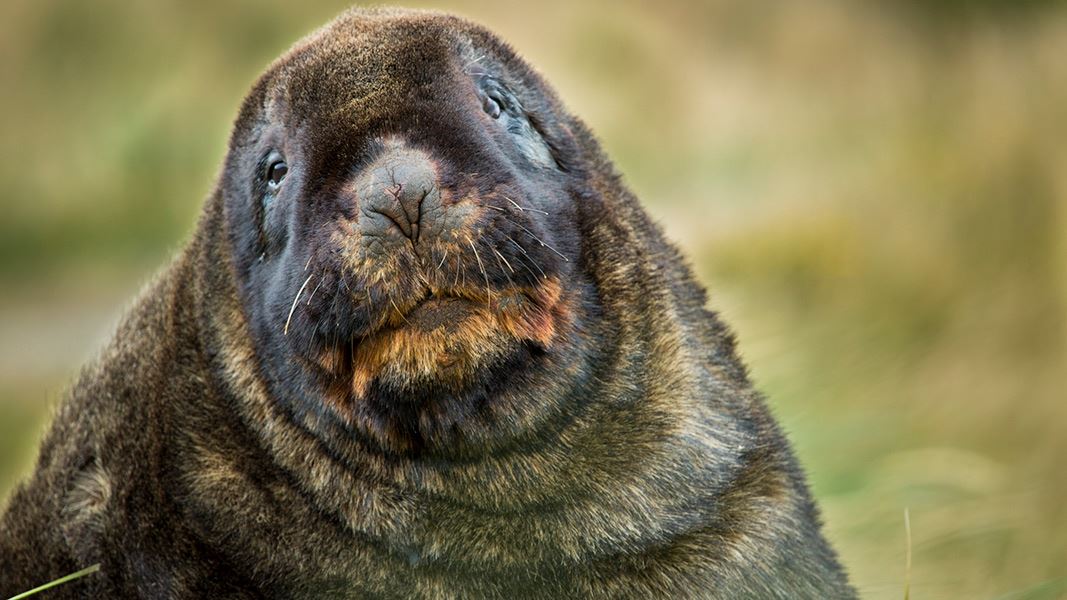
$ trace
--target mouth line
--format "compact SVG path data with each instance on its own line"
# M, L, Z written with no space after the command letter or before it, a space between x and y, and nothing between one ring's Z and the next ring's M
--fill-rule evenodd
M399 312L401 322L396 325L410 326L429 331L444 328L454 327L464 320L469 317L475 305L471 300L457 295L445 294L435 294L431 290L427 290L423 298L406 311Z
M424 288L420 297L410 297L399 305L388 299L390 311L375 327L355 336L347 343L325 343L308 358L327 375L328 384L340 402L363 397L374 380L385 382L397 389L407 389L426 384L450 389L467 384L485 367L522 347L535 347L543 351L551 350L559 332L571 322L572 311L562 299L563 289L557 280L547 280L537 289L499 288L489 301L463 288L441 289Z

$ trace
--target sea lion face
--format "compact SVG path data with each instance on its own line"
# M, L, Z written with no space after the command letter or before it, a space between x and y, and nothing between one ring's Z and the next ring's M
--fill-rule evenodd
M579 265L580 239L573 143L555 102L536 76L491 35L457 19L416 13L354 12L299 44L266 73L248 97L236 125L221 185L238 289L264 375L275 395L293 411L325 416L385 450L409 452L444 448L464 436L506 420L513 428L520 420L502 404L524 402L524 418L537 411L537 399L509 400L503 390L570 350L586 284Z

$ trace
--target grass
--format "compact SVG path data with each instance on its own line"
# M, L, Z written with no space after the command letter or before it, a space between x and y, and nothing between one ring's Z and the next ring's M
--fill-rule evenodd
M910 521L909 513L907 508L904 509L904 520L906 547L905 571L904 600L910 600L911 575L912 565L912 545Z
M97 572L101 569L99 563L62 577L12 597L8 600L21 600L52 588L75 580Z
M503 2L436 4L492 25L531 59L599 135L631 185L692 259L715 307L738 332L741 351L806 467L833 542L865 598L942 598L1058 598L1066 594L1067 532L1063 383L1067 365L1067 130L1067 8L1055 2L997 3L907 3L907 8L838 0L735 2L544 2L532 13ZM6 183L0 231L0 496L26 471L49 406L138 286L180 244L215 176L240 99L260 69L291 42L347 4L339 1L205 4L194 6L100 0L89 9L65 0L13 0L0 27L0 177Z

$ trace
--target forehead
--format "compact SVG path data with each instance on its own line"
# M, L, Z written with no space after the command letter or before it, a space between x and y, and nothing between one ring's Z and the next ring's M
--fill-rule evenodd
M430 13L381 10L347 12L330 24L304 39L272 66L267 75L267 107L282 107L298 118L317 117L364 111L371 107L383 107L446 93L448 84L461 80L475 64L500 63L497 50L503 47L491 34L455 17Z

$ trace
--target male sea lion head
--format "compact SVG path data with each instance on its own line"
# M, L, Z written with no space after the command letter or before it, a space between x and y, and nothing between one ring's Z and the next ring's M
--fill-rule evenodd
M351 11L301 42L268 69L247 98L236 123L220 186L239 295L263 373L274 395L296 412L313 413L390 452L419 452L516 435L562 409L566 372L578 377L583 357L578 350L589 285L581 265L580 197L589 194L569 118L546 85L507 46L485 30L454 17L422 12Z

